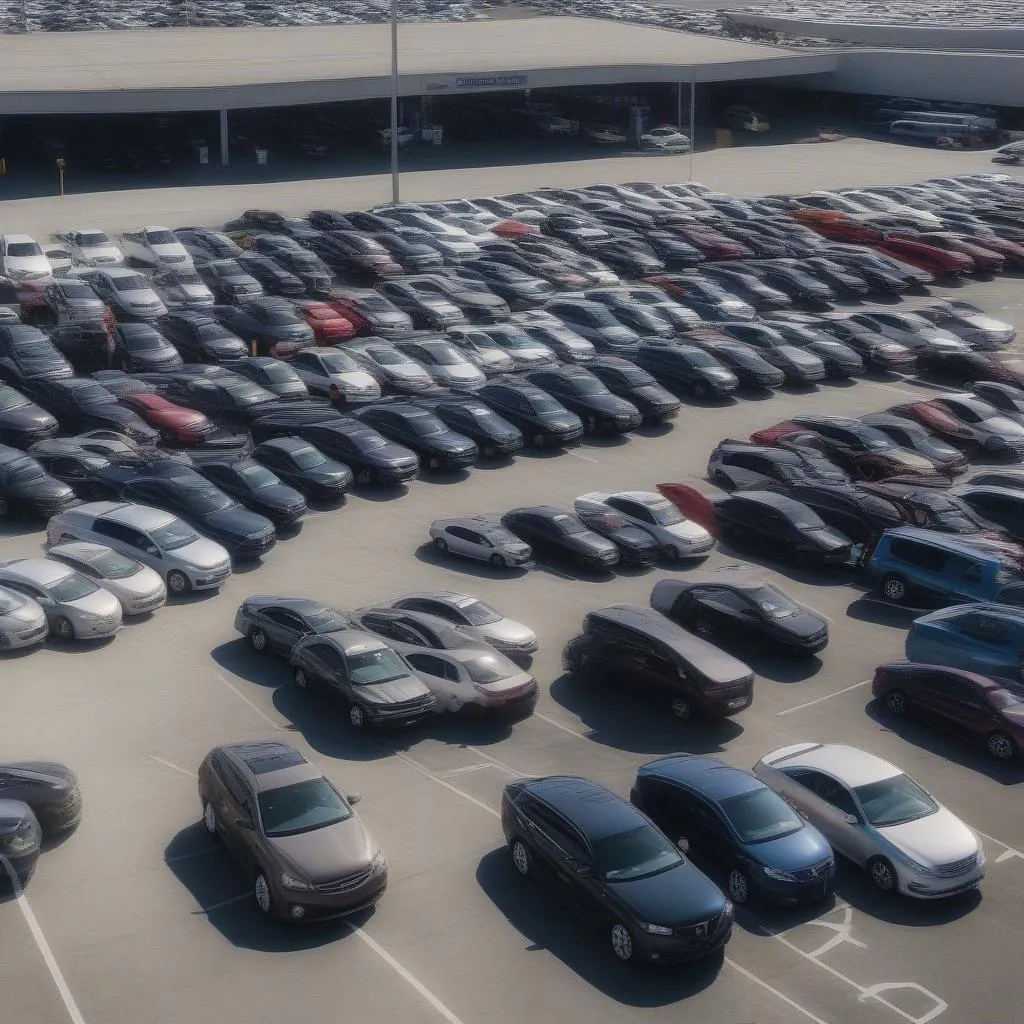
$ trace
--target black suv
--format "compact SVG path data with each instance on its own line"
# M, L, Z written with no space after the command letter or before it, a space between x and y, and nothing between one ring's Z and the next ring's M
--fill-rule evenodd
M501 375L489 381L473 395L518 428L537 448L565 446L577 442L583 437L584 427L581 419L542 389L511 375Z
M207 314L193 311L177 311L157 321L156 326L166 339L171 342L187 362L218 363L245 358L249 353L245 344L240 338Z
M697 346L684 344L653 344L641 344L634 357L637 366L645 370L659 383L673 390L688 392L698 398L727 396L736 391L739 385L737 376L712 355Z
M380 402L353 410L353 416L392 440L411 449L418 455L423 465L432 469L453 470L465 469L473 464L479 456L479 448L470 438L452 429L437 417L426 410L407 402L397 402L390 404Z
M642 426L642 417L638 408L630 402L613 394L598 378L582 367L576 366L564 366L555 368L534 370L524 374L528 381L544 390L581 418L591 433L623 434Z

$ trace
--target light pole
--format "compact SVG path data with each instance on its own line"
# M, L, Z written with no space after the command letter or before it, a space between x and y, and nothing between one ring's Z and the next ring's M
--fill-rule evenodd
M58 170L59 184L59 194L62 199L65 195L64 178L66 163L65 158L56 158L56 165Z
M392 202L397 204L399 200L399 180L398 157L399 153L398 118L398 0L391 0L391 110L390 114L391 130L391 158Z

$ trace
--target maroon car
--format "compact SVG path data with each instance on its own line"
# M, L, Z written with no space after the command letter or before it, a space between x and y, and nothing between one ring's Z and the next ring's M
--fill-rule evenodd
M151 426L159 430L163 441L167 443L186 446L202 444L216 429L203 413L176 404L156 394L142 393L130 393L119 398L120 403L138 414Z
M931 720L941 726L963 732L983 742L990 755L1000 760L1008 760L1017 756L1024 743L1024 687L1012 680L988 677L949 667L902 661L878 666L872 682L872 696L882 701L892 714L900 716L912 713Z

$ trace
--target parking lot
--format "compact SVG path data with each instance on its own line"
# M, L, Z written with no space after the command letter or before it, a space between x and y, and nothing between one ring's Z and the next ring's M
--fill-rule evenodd
M899 657L911 612L874 601L848 572L821 573L765 562L767 575L830 621L831 643L819 658L799 663L749 656L757 675L754 706L733 720L683 722L608 691L589 691L561 674L560 652L588 610L619 601L645 604L656 580L690 567L586 576L544 565L517 576L439 558L427 544L431 520L534 503L567 504L586 491L684 481L713 492L702 476L712 446L801 412L865 413L936 392L928 383L891 376L706 406L688 403L672 429L648 429L626 443L596 439L568 452L538 451L455 475L431 475L412 483L404 497L386 492L353 495L344 507L310 516L298 537L282 541L261 565L235 575L219 595L179 600L100 647L51 645L28 656L1 659L6 759L60 759L78 772L86 805L78 832L45 852L24 898L0 901L0 1019L45 1024L181 1024L194 1021L509 1024L530 1018L577 1024L703 1020L726 1024L870 1024L876 1022L1003 1024L1015 1017L1024 871L1024 828L1013 793L1024 774L959 741L890 718L870 703L869 681L876 664ZM669 969L618 964L602 939L513 873L497 814L501 788L516 775L583 774L627 795L637 765L668 752L712 753L745 768L775 746L807 739L850 743L898 763L984 836L990 871L981 892L935 905L882 896L859 871L841 866L835 903L799 912L744 907L724 959ZM253 592L308 595L345 610L427 587L467 590L536 629L541 646L533 667L543 692L534 717L508 727L444 719L411 733L356 735L336 708L290 686L287 664L254 654L232 630L235 607ZM194 771L214 744L260 737L285 739L310 755L343 792L361 792L359 809L390 859L391 887L374 914L345 923L282 928L260 918L243 877L201 826ZM909 153L902 169L888 146L870 150L892 164L857 169L842 146L810 148L800 181L781 183L794 151L774 153L754 184L740 165L705 180L741 192L833 185L920 176L964 169L969 154ZM966 298L1024 331L1020 278L997 279L932 293ZM0 559L36 554L44 535L4 521ZM750 554L721 545L705 568L756 563ZM502 187L479 173L464 195ZM223 190L222 213L242 207L236 190ZM626 178L574 169L582 182ZM461 182L435 182L436 196L456 194ZM30 216L10 222L38 232ZM307 190L294 204L316 205Z

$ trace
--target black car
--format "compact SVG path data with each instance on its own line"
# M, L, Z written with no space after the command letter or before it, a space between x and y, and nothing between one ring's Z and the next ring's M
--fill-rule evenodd
M382 282L377 291L390 303L391 308L405 314L416 328L443 330L466 323L466 315L431 278L416 277ZM376 334L383 334L379 325L372 325Z
M642 417L638 409L628 401L613 394L599 379L580 366L566 366L556 368L535 370L524 374L525 379L543 390L559 401L568 409L576 413L592 433L623 434L642 426Z
M734 715L751 705L753 697L753 673L747 665L686 630L650 607L617 604L586 614L581 634L568 641L562 655L563 669L583 682L606 682L627 692L631 698L645 696L668 708L676 718L688 719L697 714L719 718Z
M354 410L352 414L361 422L373 427L386 437L411 449L419 456L422 465L431 469L450 470L464 469L474 464L480 454L477 444L468 437L450 428L439 418L425 409L404 401L374 403Z
M419 458L411 449L391 441L369 425L348 417L339 416L326 420L305 423L292 431L329 457L339 460L351 468L357 483L389 485L403 483L417 476L420 465Z
M295 525L307 512L306 500L300 492L282 482L274 473L258 462L250 458L229 461L203 461L199 471L213 484L251 510L267 517L278 529Z
M668 320L646 305L616 296L616 302L603 302L618 322L645 340L672 342L677 338L678 331ZM588 295L592 296L595 294L592 290Z
M986 402L1000 413L1006 414L1019 422L1024 415L1024 390L1011 384L1002 383L994 381L975 381L971 389L974 395Z
M352 470L346 465L328 457L309 442L295 437L282 437L264 441L257 445L252 453L252 458L273 471L281 479L313 500L338 500L351 488L354 478Z
M249 421L248 429L253 439L257 442L279 437L298 436L303 428L308 425L335 421L344 418L343 414L333 407L310 403L274 403Z
M755 544L766 547L775 555L807 565L846 565L851 555L852 543L850 538L830 527L807 505L784 495L768 491L741 491L715 503L715 516L719 531L729 541Z
M10 386L0 383L0 444L26 447L34 442L54 436L59 428L56 418L49 412Z
M771 287L783 292L794 301L819 306L832 304L836 299L835 291L801 267L797 260L767 260L762 262L748 262L743 265Z
M786 293L770 286L754 274L739 267L735 268L710 264L701 268L701 275L721 285L731 293L759 311L769 309L778 309L790 306L793 302Z
M60 379L75 376L71 365L46 336L36 328L21 324L0 324L0 377L8 383L18 386L25 381L39 379Z
M155 324L160 332L177 350L187 362L210 363L221 363L243 358L249 353L246 345L239 337L206 313L191 311L172 312Z
M519 310L531 308L542 304L555 294L556 289L550 282L523 270L484 258L472 262L469 269L448 270L450 274L469 284L476 282L504 300L511 309Z
M415 400L416 404L426 409L452 429L472 439L486 458L511 455L521 450L525 443L522 431L475 397L452 394L441 397L423 397Z
M953 492L957 498L968 506L979 516L1001 528L1010 538L1019 543L1024 542L1024 492L1014 487L995 486L984 483L979 484L973 480L955 488Z
M500 818L515 870L549 887L556 898L607 936L613 955L622 962L638 959L667 962L691 960L713 953L730 941L733 918L732 904L641 812L599 784L579 777L553 777L514 781L504 789Z
M241 301L234 305L213 307L212 314L222 325L249 344L253 355L269 355L288 360L302 349L315 346L315 336L312 328L306 323L293 304L286 299L278 297L261 297Z
M104 322L98 320L61 324L47 328L47 335L50 341L70 363L77 373L86 374L127 364L123 358L115 360L112 331ZM173 348L167 345L177 357L177 366L182 361Z
M246 639L253 650L259 653L272 652L288 657L296 643L307 636L333 633L349 627L348 617L324 604L307 599L266 595L254 595L240 604L235 617L235 629Z
M825 256L811 256L801 260L802 267L828 287L832 288L838 294L857 297L864 296L872 290L866 277Z
M704 256L697 248L683 240L669 230L655 229L643 231L640 236L657 258L670 270L681 270L691 268L704 261Z
M588 529L613 542L619 550L620 562L625 564L651 566L658 560L660 553L659 546L646 531L632 524L618 512L607 508L596 509L583 507L579 501L574 506L573 513Z
M860 354L848 345L825 332L803 324L789 323L782 321L773 321L770 326L779 334L785 343L799 349L803 349L822 360L827 377L846 379L864 372L864 360Z
M246 252L236 258L236 262L243 270L260 283L266 295L300 298L306 295L305 285L299 278L268 255L252 252Z
M868 543L886 529L905 524L904 517L895 505L882 496L873 494L854 484L833 484L808 482L778 485L781 492L809 508L826 524L858 544Z
M164 397L202 412L209 417L236 423L247 423L282 404L277 396L244 377L221 367L192 367L198 373L185 373L191 367L184 367L180 371L163 374L151 374L139 375L145 382L153 384ZM203 372L212 370L216 373Z
M851 479L845 472L814 449L792 444L783 448L730 439L719 442L710 455L707 470L708 479L725 490L746 489L761 489L778 485L780 489L807 482L834 485L847 485Z
M149 464L150 460L112 454L110 456L90 451L80 445L75 438L58 437L34 443L28 452L51 476L73 488L78 497L89 500L101 500L118 496L122 482L130 478L140 466ZM155 453L151 458L155 460L159 458Z
M183 365L183 358L172 343L152 323L119 323L113 326L113 348L110 360L114 367L120 367L131 372L161 371L176 368ZM94 369L104 368L98 365Z
M176 238L183 244L202 251L208 255L210 259L231 259L244 253L237 243L224 233L215 231L200 227L189 226L177 229L173 232Z
M307 401L311 396L303 381L289 364L280 359L269 356L249 356L229 364L228 369L252 381L284 401Z
M825 362L816 355L799 346L792 346L772 325L746 321L733 322L719 322L715 328L744 343L757 352L765 361L782 370L787 382L796 386L807 386L824 379L826 375Z
M476 398L514 425L538 448L564 446L579 441L584 435L584 425L580 419L549 394L526 381L510 375L501 375L490 380L474 394Z
M45 471L37 460L16 449L0 445L0 500L5 504L8 516L30 518L48 519L77 503L78 499L72 487L58 480Z
M508 303L490 290L486 284L465 281L440 273L411 276L407 281L424 294L435 294L456 306L470 323L480 324L499 323L509 320L511 313Z
M82 798L77 777L71 769L61 764L49 762L0 762L0 790L5 800L20 801L28 805L38 820L44 838L52 838L66 834L78 826L82 813Z
M408 273L416 273L441 267L444 261L440 252L429 246L404 237L392 231L372 232L369 237L385 248L394 261Z
M41 852L42 836L40 824L29 805L22 801L0 798L0 854L4 858L5 876L0 882L0 892L20 891L32 876Z
M900 294L911 288L929 283L935 279L927 271L893 259L866 246L840 244L827 245L821 254L866 279L873 289L891 294Z
M666 263L656 255L651 247L637 236L612 239L608 241L600 240L593 243L582 239L576 246L587 255L597 259L618 273L630 278L639 278L652 274L656 274L666 269Z
M310 242L310 247L333 271L369 277L391 277L403 273L401 266L394 260L386 247L366 234L350 230L329 230Z
M969 469L969 461L962 451L937 437L920 424L907 418L889 413L874 413L861 416L860 421L879 431L900 447L923 456L931 462L939 472L951 476L960 475Z
M686 335L687 341L703 349L712 355L737 377L740 387L758 389L777 389L785 383L785 375L783 371L766 360L752 347L712 328L695 328Z
M699 579L683 580L667 579L655 584L650 599L651 606L691 632L730 646L735 645L764 649L771 653L805 656L814 654L826 648L829 639L827 622L821 617L796 603L781 591L755 574L742 570L728 570Z
M310 221L299 218L293 218L279 212L260 209L250 209L243 212L239 217L225 225L225 230L233 232L246 232L256 230L277 232L289 235L311 229Z
M234 558L243 559L257 558L267 553L276 543L276 533L273 523L265 516L248 510L194 470L174 463L146 467L121 485L119 498L164 509L189 523L203 535L223 545Z
M536 555L544 554L569 559L585 569L610 569L620 561L619 547L612 541L585 526L576 515L554 506L534 506L515 509L503 515L501 521L503 526L530 546Z
M219 303L229 303L242 301L264 295L262 285L234 259L220 259L208 262L196 262L196 271Z
M645 343L639 347L634 358L637 366L648 373L660 384L675 391L684 391L698 398L730 396L739 386L739 380L736 374L703 348L689 344L669 344Z
M160 439L160 432L145 422L139 415L119 404L117 397L96 380L81 378L59 380L37 380L26 382L24 386L27 395L44 406L52 412L64 430L74 433L97 429L111 429L125 434L137 442L155 445Z
M268 256L277 264L300 280L307 294L321 299L330 293L332 277L331 271L318 256L294 239L284 235L267 234L254 236L251 243L251 251Z
M681 406L679 399L658 383L654 376L629 360L613 356L600 356L586 363L587 370L601 381L612 393L629 401L638 409L645 420L657 423L665 422L677 417Z

